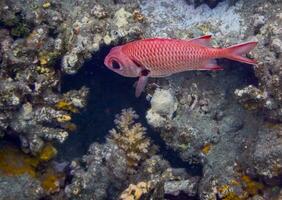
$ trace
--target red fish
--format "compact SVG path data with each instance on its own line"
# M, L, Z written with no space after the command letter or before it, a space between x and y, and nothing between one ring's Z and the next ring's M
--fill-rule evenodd
M146 85L148 77L164 77L176 73L191 70L222 70L222 67L218 66L215 59L220 58L226 58L244 63L252 64L256 64L256 61L243 56L250 51L256 46L257 42L249 42L232 46L228 48L214 48L209 45L211 38L210 34L199 38L189 40L171 39L160 38L146 39L135 41L119 46L112 48L110 52L105 58L104 63L111 70L125 77L139 77L136 87L135 96L140 96Z

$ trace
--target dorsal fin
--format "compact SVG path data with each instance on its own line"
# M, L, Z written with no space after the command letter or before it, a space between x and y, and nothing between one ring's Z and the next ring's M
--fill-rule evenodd
M211 35L206 35L204 36L203 36L196 38L188 40L188 42L191 42L195 44L199 44L205 46L210 46L210 42L212 37Z

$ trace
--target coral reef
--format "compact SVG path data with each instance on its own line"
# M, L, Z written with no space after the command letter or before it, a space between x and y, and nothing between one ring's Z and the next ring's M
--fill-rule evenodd
M20 175L27 174L32 177L36 177L36 168L38 165L40 161L39 159L31 157L28 155L23 154L20 150L14 147L10 146L3 146L2 148L1 146L0 157L0 173L3 175L12 176L16 176Z
M238 11L244 9L245 5L241 1L236 4L236 6L231 6L225 1L213 9L206 6L202 5L195 9L193 5L189 5L184 0L180 1L176 4L174 0L168 0L164 2L158 1L141 1L141 11L145 18L147 23L145 27L144 35L147 37L167 37L187 39L200 36L206 34L211 34L215 36L212 42L213 45L218 46L230 45L244 40L247 36L245 33L248 21L244 21Z
M278 2L274 3L268 2L263 3L265 4L257 5L254 10L254 15L251 19L251 22L255 25L251 29L258 42L258 47L254 50L253 56L258 59L263 58L255 69L256 76L259 81L259 86L252 88L248 87L242 89L237 92L237 96L243 105L250 104L251 101L251 107L256 107L256 110L263 110L268 120L275 121L282 121L282 111L281 113L282 98L281 94L282 83L281 79L282 75L281 62L281 53L282 33L281 29L282 19L280 15L281 4ZM264 7L268 7L272 11L269 15L265 15ZM258 90L255 93L254 90Z
M0 137L7 136L20 140L22 150L26 153L30 153L44 161L48 160L56 154L56 149L47 145L49 141L56 141L63 143L76 126L72 121L72 115L85 107L89 90L85 87L75 90L71 90L61 93L61 78L63 73L74 74L81 67L85 60L91 57L93 53L97 52L102 45L116 44L122 40L127 41L138 37L141 33L142 17L138 12L136 2L123 2L111 2L99 1L51 1L31 0L25 1L5 0L0 2L0 120ZM57 192L61 184L57 182L62 177L47 168L40 180L46 193ZM29 174L37 177L37 172L34 168L37 164L29 166ZM18 152L24 158L26 157Z
M20 149L3 145L0 150L0 199L39 199L43 198L60 199L177 199L226 200L281 199L282 151L281 129L282 115L282 70L281 66L282 44L281 13L282 5L281 1L251 0L183 0L179 1L97 0L44 1L40 0L1 0L0 8L0 137L5 139L10 138L20 141ZM89 87L74 88L70 85L68 90L61 91L63 74L76 74L86 60L106 46L115 45L143 37L168 37L185 39L211 33L215 37L211 45L223 47L248 40L258 41L257 48L247 56L258 60L258 66L251 66L224 60L218 61L226 70L218 72L187 72L160 79L151 79L147 87L147 98L150 104L146 117L148 124L157 131L167 147L172 149L189 167L193 164L204 167L200 178L189 173L184 168L174 168L161 156L166 154L165 150L158 152L155 143L163 142L150 140L144 124L137 123L138 116L133 109L124 109L116 118L115 122L116 127L110 131L104 143L95 141L83 157L75 159L69 164L52 162L58 151L55 146L56 142L63 143L76 126L73 120L86 105Z
M153 36L159 35L180 38L194 37L203 34L210 34L214 35L213 45L223 46L248 40L258 41L258 48L249 56L254 57L259 61L258 66L250 67L227 61L220 62L226 69L222 72L188 72L176 75L163 79L155 79L148 85L147 90L151 104L146 116L148 123L158 131L168 146L175 150L183 160L189 163L198 163L203 165L203 175L200 182L199 193L200 199L215 199L219 196L224 199L247 199L262 193L261 198L271 199L267 194L266 188L282 183L276 180L281 176L281 138L278 133L281 129L280 103L281 87L281 68L279 46L281 18L279 10L282 6L281 2L255 1L239 1L233 6L227 5L231 2L221 2L212 10L205 5L201 5L195 9L182 1L175 4L172 0L162 3L150 1L141 3L141 10L149 24L144 35ZM249 174L253 178L263 179L264 183L258 182L258 186L266 183L267 187L259 187L259 192L250 192L245 185L251 182L246 178L237 180L240 184L230 184L239 177L248 177ZM167 101L167 97L155 102L160 92L172 94L168 99L174 99L170 106L173 112L168 113L165 106L160 106L162 101ZM222 196L213 192L226 185L228 185L228 194ZM243 172L238 175L238 166L241 166ZM175 111L173 105L178 105ZM168 11L173 9L173 13Z
M110 135L106 144L101 144L95 143L90 146L88 154L83 157L83 161L86 165L86 169L84 169L77 163L73 162L71 166L73 175L74 177L72 183L66 187L66 193L70 196L74 195L79 197L81 199L89 199L89 197L94 195L96 199L106 199L108 191L111 191L111 199L117 199L120 189L128 183L127 177L135 171L142 160L149 156L150 148L150 140L145 137L145 128L140 123L136 123L133 121L139 117L132 109L124 109L121 114L116 116L115 125L116 123L117 128L110 131Z
M193 197L197 195L198 180L197 176L186 180L170 181L165 182L164 187L164 193L167 195L178 196L182 193L186 195L188 196L186 197Z
M64 4L67 13L69 14L65 26L71 26L71 28L65 30L67 43L65 47L66 51L62 61L62 70L67 73L70 74L76 73L78 69L82 66L84 60L91 57L91 54L98 51L101 45L105 44L106 45L115 44L121 40L125 40L125 41L139 37L142 32L140 27L142 24L134 20L133 13L137 6L135 1L127 2L119 6L119 4L114 5L114 2L108 3L104 1L73 1L76 2L75 6L68 6L74 4ZM115 3L121 3L120 1Z
M0 93L1 97L0 104L0 135L8 134L17 135L21 138L23 148L35 154L40 151L45 141L55 139L62 143L67 137L68 133L75 127L71 122L71 116L69 112L76 112L81 108L85 106L88 90L84 88L70 91L64 95L59 94L61 71L69 74L76 73L86 59L90 58L92 53L97 52L101 45L107 45L116 43L121 40L128 40L138 37L141 33L140 15L138 18L136 2L121 5L96 1L66 1L68 2L29 0L28 2L22 1L11 1L5 0L0 2L0 42L1 46ZM61 64L61 70L56 68ZM62 63L58 62L62 57Z
M66 122L70 120L67 112L57 109L54 105L59 101L65 99L72 101L80 102L80 105L75 105L80 108L85 106L85 100L88 91L85 87L80 90L74 90L62 95L58 92L60 81L60 73L54 68L55 60L63 51L61 46L57 44L61 39L59 35L57 39L49 36L50 33L54 27L50 24L41 25L33 16L25 16L31 14L28 6L32 6L35 2L28 4L22 7L19 1L16 1L12 9L9 7L11 2L1 1L1 27L0 33L1 53L2 57L1 61L0 78L1 95L0 106L1 111L0 124L1 133L4 134L18 135L22 143L23 148L35 154L40 151L44 144L44 140L56 139L62 143L68 135L68 131L64 126ZM27 33L18 35L13 37L13 29L23 23L27 23L32 29ZM39 8L37 12L44 12L44 8ZM56 24L60 22L51 21Z
M151 152L154 148L149 139L145 136L144 129L141 124L133 122L137 118L137 114L131 109L124 109L121 114L116 116L115 122L117 127L110 131L110 135L105 144L93 143L90 147L88 153L83 158L83 163L73 161L71 165L72 182L65 187L65 192L70 199L88 199L93 196L96 199L138 199L152 196L156 199L163 199L165 195L164 190L165 184L170 181L182 181L186 180L189 187L190 196L195 196L198 183L198 177L189 177L184 169L177 169L171 168L168 162L156 155L152 155L155 151ZM183 188L181 185L174 188L175 191L180 190L174 194L177 196Z

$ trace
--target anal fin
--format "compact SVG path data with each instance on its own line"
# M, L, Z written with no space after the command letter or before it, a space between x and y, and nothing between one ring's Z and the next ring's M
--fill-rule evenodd
M208 60L208 61L204 63L204 65L196 69L199 70L208 70L215 71L219 71L225 69L222 67L217 65L217 63L215 59L212 59Z

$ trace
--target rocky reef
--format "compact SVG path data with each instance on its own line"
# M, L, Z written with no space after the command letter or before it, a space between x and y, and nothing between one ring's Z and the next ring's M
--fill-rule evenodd
M85 106L88 90L85 86L79 90L73 90L60 95L61 77L62 73L74 74L80 68L85 59L89 59L92 53L97 52L101 45L115 44L119 41L131 39L138 36L140 30L138 19L133 18L134 5L122 6L90 1L57 2L53 1L1 1L1 14L0 19L1 29L0 33L1 45L1 76L0 80L1 110L1 135L8 134L18 135L22 142L22 146L35 154L42 148L45 140L55 139L62 142L67 138L69 131L74 126L70 124L71 118L71 113L75 113Z
M158 28L149 27L147 33L153 36L164 33L171 37L186 38L183 32L195 36L203 34L214 34L214 44L229 45L235 41L251 40L258 41L258 46L251 56L257 59L259 64L253 67L227 61L222 61L221 65L225 66L224 72L208 73L189 73L172 76L164 80L154 79L147 89L151 97L151 107L148 111L146 116L148 123L159 131L166 144L175 150L183 160L189 163L200 163L203 167L203 176L200 182L199 193L200 199L249 199L253 198L272 199L278 199L277 194L269 191L281 184L279 180L281 176L281 123L280 108L281 100L279 96L281 92L281 69L279 43L280 38L279 31L281 26L280 15L281 3L276 2L252 1L245 2L241 1L227 9L228 3L221 3L211 11L205 6L201 6L194 10L193 18L189 11L183 12L184 3L175 4L171 1L167 1L166 4L151 2L142 4L147 20ZM178 13L184 13L180 19L176 16L164 11L169 8ZM152 11L153 6L159 8ZM217 16L224 13L225 17ZM162 14L167 16L158 17Z
M101 45L108 45L138 37L140 30L138 19L133 17L134 3L128 5L99 1L68 1L64 2L52 1L21 1L5 0L0 2L0 97L0 135L6 139L19 141L19 145L25 153L37 156L41 153L48 142L63 143L71 132L76 129L76 125L72 121L73 115L79 113L86 105L89 89L85 87L75 90L71 90L61 93L62 77L64 73L71 74L76 73L86 59L91 58L92 53L97 52Z
M281 1L251 0L182 0L178 1L114 0L72 0L68 1L38 0L2 0L0 4L0 187L0 199L118 199L127 200L150 199L252 200L257 199L280 200L282 193L281 185L282 167L282 35L282 5ZM103 140L89 140L88 152L83 152L81 157L73 157L71 161L64 160L64 154L56 161L59 143L63 146L73 131L78 135L73 142L80 143L79 138L86 137L78 129L82 120L92 123L90 119L81 119L82 113L90 112L88 98L92 92L103 85L83 85L78 88L71 83L66 87L63 79L67 76L75 76L84 69L84 63L94 58L94 68L102 67L104 57L100 53L112 46L121 44L135 39L153 37L166 37L186 39L200 36L207 34L213 35L212 46L223 47L250 40L259 42L257 46L248 56L257 60L259 64L252 66L226 60L217 61L225 70L217 72L190 71L164 78L150 79L142 98L144 115L133 110L140 110L136 107L121 110L113 122L104 123L102 118L97 126L104 126L109 132L101 133ZM121 96L113 96L104 113L110 113L111 108ZM177 157L185 164L172 163L170 157ZM197 166L203 170L194 174L191 166ZM123 107L132 107L135 100L129 100ZM167 153L168 148L174 155ZM100 102L93 102L98 107ZM66 151L71 147L65 146Z
M139 117L132 109L122 110L121 115L117 115L115 120L116 128L111 130L107 140L105 144L93 143L90 147L87 155L83 156L83 163L71 162L71 173L73 176L72 183L66 186L65 193L72 199L89 199L93 197L96 199L140 199L144 194L148 199L151 195L156 199L161 199L166 194L176 196L182 191L178 187L174 188L174 183L179 185L186 193L187 197L196 197L197 185L199 178L196 176L192 177L187 174L184 169L176 169L171 167L168 162L163 159L160 155L156 155L157 150L146 136L145 129L141 124L134 121Z

